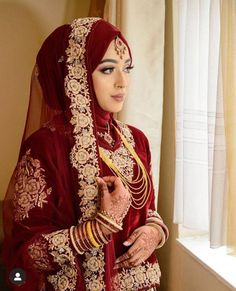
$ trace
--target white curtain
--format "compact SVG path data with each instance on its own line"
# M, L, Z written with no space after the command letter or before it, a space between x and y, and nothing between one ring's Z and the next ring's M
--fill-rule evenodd
M225 144L224 121L221 81L220 52L220 0L174 0L176 33L175 42L176 72L175 70L176 82L176 172L174 222L183 224L184 227L206 231L210 231L211 247L222 245L224 239L225 209L225 189L226 185L225 160Z
M123 110L117 118L140 129L147 135L150 143L152 155L152 164L154 183L156 194L158 193L159 177L160 151L162 120L163 90L164 47L165 13L165 0L110 0L106 1L105 14L105 18L119 27L126 37L132 50L134 69L132 72L132 81L126 103Z

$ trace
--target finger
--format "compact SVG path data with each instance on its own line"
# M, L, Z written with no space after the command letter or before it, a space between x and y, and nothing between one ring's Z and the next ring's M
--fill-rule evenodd
M143 261L143 258L146 258L146 253L144 249L145 248L140 247L129 260L129 263L134 266L138 266L136 265L139 264Z
M123 244L123 245L128 246L132 245L138 237L139 236L139 232L137 228L130 236Z
M113 184L117 178L116 176L105 176L104 175L103 180L107 183Z
M100 193L101 191L102 196L108 194L109 194L108 188L107 185L103 179L99 177L97 177L97 180L96 178L99 187Z
M127 252L126 252L121 256L116 259L116 263L122 262L128 260L132 257L133 257L136 252L139 251L141 247L138 243L134 243L132 246L132 248L131 246Z
M145 260L141 255L140 257L135 260L136 261L131 261L131 260L120 262L122 263L115 264L114 269L125 268L129 268L136 267L143 263Z

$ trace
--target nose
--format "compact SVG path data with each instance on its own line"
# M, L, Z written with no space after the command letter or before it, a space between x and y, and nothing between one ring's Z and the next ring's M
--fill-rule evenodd
M122 89L127 87L128 83L128 77L126 73L122 71L118 71L120 72L117 72L117 76L115 80L114 87L117 89Z

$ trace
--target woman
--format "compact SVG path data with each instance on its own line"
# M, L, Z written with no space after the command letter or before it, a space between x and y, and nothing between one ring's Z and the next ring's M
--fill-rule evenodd
M8 273L16 267L25 270L27 278L25 283L16 287L11 283L12 290L96 290L154 290L159 286L160 274L159 266L153 253L155 249L163 245L168 236L168 231L161 218L155 210L153 188L150 171L150 152L147 138L140 130L117 121L112 114L121 111L127 92L132 61L130 49L120 31L110 24L98 18L76 19L71 25L65 25L57 29L47 38L39 52L32 78L30 102L25 130L18 163L9 187L4 206L5 238L4 256Z

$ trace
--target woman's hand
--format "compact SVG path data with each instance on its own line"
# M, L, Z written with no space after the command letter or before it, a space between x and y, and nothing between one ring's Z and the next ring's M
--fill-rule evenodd
M131 246L127 252L121 256L116 260L116 263L114 268L116 269L124 267L125 268L129 268L134 267L139 265L147 259L149 258L156 248L161 238L159 231L155 228L151 226L147 226L145 225L136 229L131 235L124 243L125 246Z
M99 187L100 197L101 197L100 202L100 209L103 211L107 212L111 216L115 218L117 222L122 222L122 221L127 213L131 204L131 196L129 192L125 187L122 182L120 178L115 176L108 176L101 178L97 178L97 182ZM113 189L110 193L108 188L109 188Z

